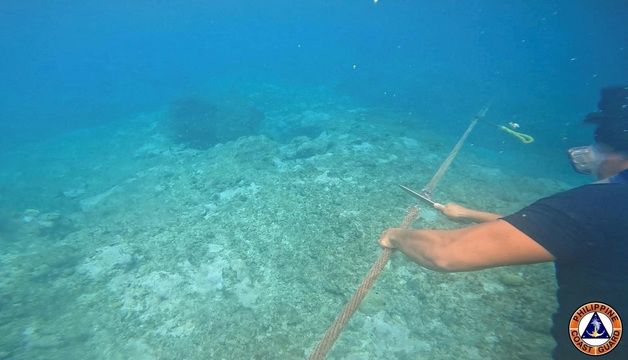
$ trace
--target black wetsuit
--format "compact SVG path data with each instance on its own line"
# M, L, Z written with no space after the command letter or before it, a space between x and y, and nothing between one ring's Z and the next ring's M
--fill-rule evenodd
M554 256L558 289L557 295L559 307L554 317L552 333L558 345L553 354L555 359L591 359L592 357L581 353L574 347L569 336L569 321L572 315L581 305L591 302L602 302L608 304L616 310L623 321L623 327L628 327L628 169L613 178L610 183L586 185L542 199L514 214L502 218L539 243ZM601 359L628 359L628 335L624 334L618 346L608 354L604 355Z

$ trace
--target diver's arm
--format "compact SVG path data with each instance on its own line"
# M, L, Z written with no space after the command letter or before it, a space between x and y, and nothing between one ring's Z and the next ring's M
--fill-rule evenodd
M463 218L472 220L480 223L485 222L496 220L503 216L498 214L493 213L475 210L467 208L455 203L449 203L444 205L435 202L434 207L439 210L445 215L451 218L455 219L459 219Z
M414 261L427 268L438 271L447 272L467 271L499 266L532 263L545 262L554 260L553 256L544 248L525 234L504 220L496 220L456 230L408 230L397 228L389 229L383 233L379 241L382 246L392 248L398 248Z

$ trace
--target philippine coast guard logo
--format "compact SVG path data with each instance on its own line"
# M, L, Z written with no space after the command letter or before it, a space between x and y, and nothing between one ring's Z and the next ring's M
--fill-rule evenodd
M619 315L613 308L606 304L599 302L592 302L583 305L574 312L570 321L569 328L569 335L574 346L583 353L594 356L607 354L617 346L622 336L622 323Z

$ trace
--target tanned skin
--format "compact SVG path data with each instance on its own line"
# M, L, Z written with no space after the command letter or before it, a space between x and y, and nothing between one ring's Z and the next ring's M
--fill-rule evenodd
M482 223L459 229L451 230L420 230L393 228L384 231L379 240L381 246L389 248L398 248L412 260L422 266L436 271L447 272L455 272L476 270L486 268L509 265L537 263L553 261L554 257L544 248L531 238L507 222L499 219L500 215L465 208L456 204L434 204L435 208L441 210L444 214L453 218L467 218ZM598 179L605 179L618 173L628 168L628 158L626 154L609 151L600 165L597 173Z

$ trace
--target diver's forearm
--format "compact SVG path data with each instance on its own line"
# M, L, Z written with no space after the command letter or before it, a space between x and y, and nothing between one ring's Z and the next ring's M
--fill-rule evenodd
M473 220L477 222L486 222L496 220L502 217L502 215L493 213L480 211L476 210L468 209L468 211L465 215L466 218Z
M493 213L475 210L471 209L455 203L441 204L437 203L433 206L439 210L445 215L453 219L460 219L462 218L472 220L478 222L486 222L496 220L502 217L501 215Z
M441 257L440 252L447 243L446 239L443 238L442 231L436 230L417 230L395 229L387 234L394 247L400 250L414 262L426 268L437 271L447 271L440 261Z

